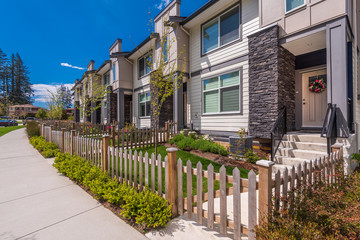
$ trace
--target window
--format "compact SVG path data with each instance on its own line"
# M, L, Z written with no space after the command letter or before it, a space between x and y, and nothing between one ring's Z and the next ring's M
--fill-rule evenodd
M305 0L285 0L286 2L286 12L292 11L293 10L299 7L304 5L305 4Z
M110 84L110 73L109 72L105 74L104 77L104 85L106 86Z
M214 113L219 113L240 112L240 75L238 71L207 79L203 81L203 114Z
M104 118L107 118L107 102L104 102L103 104L103 108Z
M139 116L142 117L150 116L150 92L146 92L148 93L140 94L139 97Z
M168 42L167 37L164 42L162 51L163 57L164 62L167 62L168 60Z
M112 69L113 69L113 81L116 81L116 66L114 62Z
M147 53L147 54L140 58L138 62L139 68L139 78L150 73L152 70L152 55L151 53Z
M240 6L238 6L211 20L207 23L203 25L202 30L202 42L203 54L234 41L240 38Z

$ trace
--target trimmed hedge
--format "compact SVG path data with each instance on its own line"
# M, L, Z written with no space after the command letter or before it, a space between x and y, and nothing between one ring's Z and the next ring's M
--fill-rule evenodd
M166 200L155 193L147 189L141 192L126 184L119 183L116 179L112 179L99 168L90 164L80 157L67 154L58 154L55 160L54 165L58 170L61 173L65 175L88 188L94 195L96 199L103 199L122 208L121 215L126 218L135 222L135 223L144 227L156 228L157 227L164 227L171 218L171 207Z
M40 128L39 124L35 121L30 121L26 122L26 129L27 133L30 138L38 136L40 136Z
M56 156L61 151L57 148L59 147L55 144L50 142L46 142L46 141L43 136L35 136L30 138L30 144L32 144L37 150L41 151L44 157L47 158L51 158Z
M178 134L173 137L169 142L170 144L174 144L182 150L186 150L189 151L193 149L198 150L200 150L204 152L209 152L222 155L224 156L228 156L229 154L225 147L224 147L219 144L215 143L210 140L207 140L197 136L194 134L189 134L189 137L184 136L184 134Z

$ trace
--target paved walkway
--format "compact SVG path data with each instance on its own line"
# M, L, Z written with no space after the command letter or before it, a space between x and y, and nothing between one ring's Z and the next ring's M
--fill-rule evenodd
M49 240L56 239L99 240L104 239L108 240L115 239L145 239L147 238L128 225L99 203L75 184L65 177L58 174L56 169L35 150L29 143L24 129L20 129L0 137L0 240L25 239L37 240L44 239Z

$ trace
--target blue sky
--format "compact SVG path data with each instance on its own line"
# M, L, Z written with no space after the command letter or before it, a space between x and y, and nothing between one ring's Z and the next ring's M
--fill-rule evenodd
M155 17L170 0L63 0L59 1L45 0L0 0L1 11L0 18L1 25L0 40L0 48L10 57L12 53L18 52L30 71L30 78L34 86L36 93L34 105L46 107L46 89L53 90L58 84L73 84L76 78L81 78L83 70L60 65L64 63L85 69L90 60L95 60L95 67L99 67L103 62L109 58L109 48L117 38L123 39L122 50L129 51L144 40L149 34L148 25L150 17ZM209 0L182 0L181 11L181 16L188 16Z

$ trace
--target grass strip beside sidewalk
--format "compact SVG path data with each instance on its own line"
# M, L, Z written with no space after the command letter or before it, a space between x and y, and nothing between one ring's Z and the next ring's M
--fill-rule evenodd
M24 126L13 126L9 127L1 127L0 130L0 137L12 131L20 129L26 127Z

